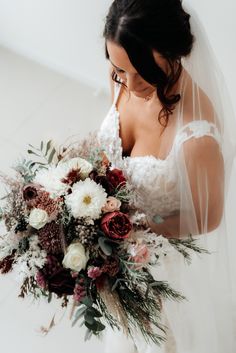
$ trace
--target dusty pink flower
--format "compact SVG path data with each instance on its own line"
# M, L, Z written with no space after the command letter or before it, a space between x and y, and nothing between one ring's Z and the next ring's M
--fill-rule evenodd
M121 205L121 201L116 198L112 196L109 196L107 199L106 204L103 206L102 211L105 213L110 212L119 211Z
M140 264L141 266L139 267L142 267L142 265L146 265L148 262L150 258L149 250L145 244L139 244L141 245L136 245L133 249L133 253L131 258L136 264Z
M37 208L39 208L47 212L51 221L56 219L57 216L59 211L59 205L60 199L52 199L50 198L50 194L47 192L42 192L40 196L37 204Z
M102 270L98 267L89 267L88 272L87 271L88 277L89 277L93 279L95 279L101 275L102 274Z
M30 184L25 185L22 192L23 192L23 197L27 205L30 209L34 208L38 208L43 210L46 211L49 216L50 221L52 221L56 219L59 211L59 207L61 200L60 198L54 199L50 198L50 194L44 190L43 191L42 187L38 184L28 183Z
M80 302L86 295L86 293L85 288L83 284L76 284L74 290L74 295L73 297L75 301Z

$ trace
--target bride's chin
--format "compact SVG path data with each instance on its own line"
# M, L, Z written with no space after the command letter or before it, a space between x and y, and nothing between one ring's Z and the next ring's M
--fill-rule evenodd
M139 92L135 91L131 91L133 92L131 93L137 97L141 98L145 98L148 94L148 88L145 89Z

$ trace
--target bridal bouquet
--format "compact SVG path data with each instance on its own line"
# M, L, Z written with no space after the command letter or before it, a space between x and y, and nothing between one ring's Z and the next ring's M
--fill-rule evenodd
M166 298L180 300L185 298L163 281L155 281L149 269L152 265L162 261L169 248L173 246L187 257L189 249L201 252L192 239L170 242L163 237L150 232L143 221L143 215L130 208L130 200L132 196L122 171L112 167L96 140L89 143L85 141L76 147L62 147L57 150L50 141L46 144L42 142L39 148L30 147L28 151L31 159L22 159L14 168L16 176L13 178L1 173L1 178L7 188L7 195L1 199L3 204L0 210L0 217L5 224L6 234L0 237L0 271L4 274L13 270L17 272L22 282L19 296L23 298L28 295L32 295L36 298L46 297L49 303L53 295L62 299L62 306L66 306L71 298L74 307L73 326L80 320L87 328L86 339L93 334L97 335L105 328L106 322L112 327L122 328L127 335L133 336L135 330L140 330L146 339L159 343L164 339L164 330L160 320L162 300Z

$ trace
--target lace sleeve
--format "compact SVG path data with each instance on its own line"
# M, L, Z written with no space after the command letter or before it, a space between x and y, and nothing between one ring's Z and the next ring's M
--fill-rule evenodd
M206 120L194 120L187 124L182 127L178 132L176 136L175 143L176 150L178 151L181 145L186 141L192 138L197 138L205 136L209 136L213 137L218 143L220 147L222 143L222 137L216 125Z

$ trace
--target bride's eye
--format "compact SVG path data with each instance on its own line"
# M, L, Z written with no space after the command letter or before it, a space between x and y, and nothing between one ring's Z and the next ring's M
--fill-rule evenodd
M120 73L125 73L125 71L117 68L115 68L116 72L122 74Z

